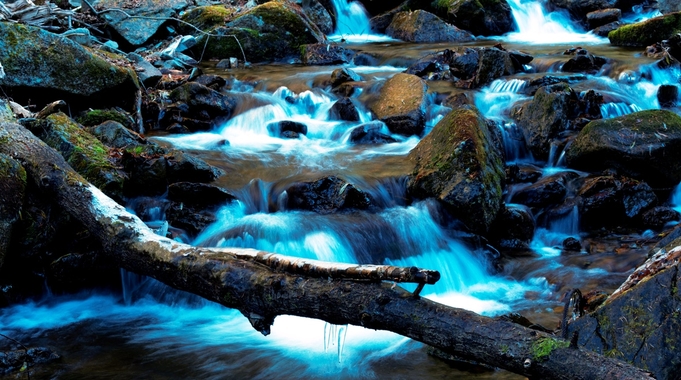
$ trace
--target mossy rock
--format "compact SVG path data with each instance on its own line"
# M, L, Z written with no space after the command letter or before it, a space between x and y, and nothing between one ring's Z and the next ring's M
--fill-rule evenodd
M677 12L657 17L638 23L623 26L609 33L608 37L612 45L621 46L630 46L645 47L657 42L661 42L668 39L681 31L681 12Z
M284 2L272 1L258 6L239 16L223 27L217 27L211 32L225 37L211 37L201 36L198 41L196 49L203 51L205 46L204 58L215 58L222 59L232 57L242 58L245 54L246 60L253 62L260 62L273 61L300 56L300 45L322 42L324 38L323 35L315 25L306 20L296 8Z
M461 108L451 112L435 126L433 130L410 152L408 157L415 166L408 182L408 192L412 197L421 198L434 197L443 203L448 210L471 230L478 233L486 233L502 207L502 185L505 179L504 165L502 155L494 140L494 136L486 119L475 108Z
M15 224L20 217L23 206L26 187L27 176L26 172L19 162L4 154L0 154L0 268L2 267L12 236L12 231Z
M127 128L133 130L134 128L134 121L131 116L124 111L115 109L91 109L86 111L75 119L80 124L87 127L92 127L108 121L115 121L123 125Z
M0 122L12 122L16 121L14 114L9 104L9 102L4 99L0 99Z
M387 125L391 132L407 136L414 135L421 135L425 127L425 110L427 98L427 86L425 82L417 76L411 74L399 73L387 80L381 90L378 98L370 107L371 111L382 121Z
M430 43L439 42L466 42L474 40L473 35L452 25L447 23L435 15L423 10L415 10L417 11L400 12L395 15L386 30L386 34L394 38L411 42L426 42Z
M228 22L232 20L237 12L236 8L225 5L211 5L209 6L201 6L193 8L182 15L181 20L190 24L201 30L206 31L216 27L223 26ZM186 25L180 24L178 29L183 33L192 34L196 33L196 30Z
M46 143L53 148L59 151L72 168L105 193L116 200L121 200L125 175L114 166L109 157L109 149L96 138L87 132L78 124L63 113L60 112L49 116L44 120L38 120L28 127Z
M438 0L434 3L436 8L447 15L447 20L451 22L457 27L477 35L487 36L504 34L514 30L515 24L510 7L506 0Z
M117 66L94 54L67 38L33 27L10 23L0 23L0 58L6 74L0 81L0 86L19 102L29 99L40 106L60 99L84 107L96 104L132 104L138 87L136 74L131 69Z
M646 110L611 119L593 121L586 125L566 151L565 158L569 167L592 172L597 172L607 169L614 169L623 175L644 181L654 187L672 187L681 182L681 117L667 110Z

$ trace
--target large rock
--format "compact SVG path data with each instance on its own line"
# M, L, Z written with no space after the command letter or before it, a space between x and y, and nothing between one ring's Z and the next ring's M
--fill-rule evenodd
M681 1L677 0L658 0L657 2L657 6L660 12L664 14L667 14L681 11Z
M309 0L307 1L303 1L302 5L306 15L319 29L323 33L327 35L333 33L334 27L333 19L330 13L319 1L315 0Z
M11 241L13 228L15 224L20 217L24 202L24 198L26 186L26 172L19 162L4 154L0 154L0 269L2 267L6 253Z
M415 10L417 11L401 12L396 14L392 20L391 24L386 28L386 34L394 38L410 42L423 42L427 43L440 42L466 42L474 40L474 37L469 33L445 22L433 14L422 10Z
M535 183L520 189L513 194L512 203L519 203L531 207L545 207L554 204L558 204L562 202L567 194L569 181L577 176L573 173L569 172L564 172L541 178Z
M425 111L427 99L427 86L425 82L415 75L400 73L387 80L381 90L378 98L370 107L371 111L382 121L387 125L391 132L407 136L414 135L421 135L425 127Z
M172 103L166 106L160 113L158 122L160 128L171 128L176 125L180 125L190 131L194 131L209 130L222 121L231 117L237 104L237 98L231 93L226 93L220 92L195 82L188 82L172 90L168 97Z
M0 86L18 102L23 103L29 99L35 104L41 105L60 99L64 100L80 108L102 104L132 104L138 87L136 76L132 70L116 66L103 59L68 39L37 28L17 24L2 22L0 26L0 59L6 75L0 81Z
M586 15L586 17L589 29L594 29L605 25L613 22L620 21L622 15L622 11L617 8L610 8L608 9L603 9L590 12Z
M490 228L489 234L487 235L496 247L506 250L527 250L532 239L536 228L536 224L532 213L528 208L521 205L504 205Z
M580 20L584 20L587 14L594 11L611 8L617 8L621 0L550 0L550 3L558 7L567 9L570 13Z
M194 26L200 30L208 30L223 25L234 17L237 12L237 9L228 5L221 4L219 5L211 5L194 7L182 14L181 19L183 21ZM191 34L196 33L195 29L185 24L180 23L178 28L182 33Z
M323 34L316 26L301 15L300 10L285 2L271 1L253 8L223 26L212 29L212 33L221 35L224 37L212 37L200 36L195 50L198 54L204 52L203 59L237 57L242 59L244 55L246 60L252 62L260 62L271 61L300 56L300 47L303 45L323 42L324 38Z
M96 0L93 5L99 12L110 9L124 9L127 14L134 17L129 17L123 13L114 11L101 13L101 17L105 19L110 27L114 29L123 39L128 44L135 47L143 45L148 42L171 17L176 17L179 13L190 5L188 0L140 0L135 2L135 6L129 7L129 0Z
M341 45L328 43L318 43L305 45L300 47L301 53L301 60L304 65L326 65L343 64L351 62L356 52Z
M123 199L122 192L126 176L113 163L109 156L109 149L82 127L63 113L59 112L49 116L44 120L36 120L27 126L30 130L62 155L71 166L75 170L91 183L101 189L104 193L117 200Z
M435 2L436 7L444 10L448 16L447 20L453 23L457 27L477 35L487 36L504 34L514 30L515 25L510 6L506 0L439 0Z
M609 33L608 37L612 45L621 46L630 46L645 47L657 42L660 42L668 39L681 31L681 11L657 17L638 23L623 26Z
M313 211L322 214L327 214L350 209L366 209L371 205L372 201L369 195L352 184L336 176L329 176L310 182L303 182L297 183L289 187L286 191L288 196L287 207L290 209L296 209Z
M606 169L616 169L618 173L644 181L655 187L667 187L676 186L681 180L681 117L669 111L663 110L642 111L611 119L592 121L582 130L566 152L565 156L568 167L594 172Z
M485 234L497 216L502 204L502 186L505 176L503 159L487 120L475 109L462 108L451 112L435 126L433 130L410 152L408 157L415 166L408 180L408 192L412 197L421 198L433 197L441 201L450 212L473 231Z
M681 308L681 295L678 290L681 286L681 276L678 276L681 253L678 227L664 242L653 250L656 253L632 273L624 284L594 311L576 320L568 325L567 336L572 337L574 332L578 332L578 343L580 348L592 350L607 356L625 361L651 372L655 379L677 379L681 368L681 357L679 349L681 342L681 319L679 315Z

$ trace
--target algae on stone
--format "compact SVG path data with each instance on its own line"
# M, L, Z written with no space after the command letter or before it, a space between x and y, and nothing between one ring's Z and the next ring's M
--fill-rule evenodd
M645 47L668 39L681 31L681 12L677 12L661 16L637 23L623 26L609 33L608 37L612 45L621 46L634 46Z

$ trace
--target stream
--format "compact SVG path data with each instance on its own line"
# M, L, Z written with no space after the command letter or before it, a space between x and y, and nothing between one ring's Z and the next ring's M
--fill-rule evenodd
M231 191L240 199L219 209L219 220L187 243L204 246L255 248L287 255L337 262L416 266L440 271L442 278L435 286L425 286L423 297L492 317L515 311L550 329L557 327L562 309L561 296L570 289L613 291L645 257L657 231L643 231L622 235L587 235L579 230L579 215L576 211L538 226L530 251L498 263L492 251L469 246L452 225L444 224L438 204L430 200L407 204L404 181L395 178L404 171L404 157L420 140L394 135L395 143L357 147L349 142L351 127L371 121L370 111L360 108L360 122L350 123L328 119L328 111L337 98L324 84L336 66L269 65L229 71L230 88L242 99L233 117L214 131L184 135L154 135L154 141L192 152L228 173L216 182ZM54 348L63 358L36 375L40 378L71 379L187 378L216 379L324 378L459 379L513 379L524 378L504 371L447 362L427 354L425 345L391 333L289 316L278 316L268 337L254 331L240 313L172 289L152 279L121 271L121 291L92 290L73 295L52 295L47 288L45 298L0 309L0 332L21 341ZM502 78L478 90L459 90L446 83L430 82L431 104L428 108L426 134L450 109L439 105L438 97L464 91L485 116L498 122L504 133L507 162L537 165L546 176L563 170L558 150L545 162L537 162L513 134L513 126L505 114L514 103L528 98L519 92L532 77L561 69L564 50L580 45L593 54L612 58L617 62L572 87L577 91L593 89L603 94L607 103L600 108L605 118L659 107L655 94L661 84L678 81L679 73L655 69L653 60L628 49L610 46L607 40L579 30L566 14L546 13L540 2L511 0L518 30L505 36L471 42L468 46L491 46L501 41L505 48L525 51L535 57L527 73ZM333 38L378 57L378 65L352 67L366 82L356 105L375 95L374 86L401 71L420 56L446 48L448 44L412 44L367 34L368 20L360 4L334 0L338 15L344 15ZM372 195L378 210L326 215L285 209L286 188L296 182L317 179L326 175L341 176ZM308 126L308 133L297 140L271 137L266 125L279 120L295 120ZM591 246L591 251L563 256L557 247L569 235ZM681 205L681 194L668 200L672 205ZM208 65L203 71L218 74L226 73ZM631 19L650 17L654 14L632 14Z

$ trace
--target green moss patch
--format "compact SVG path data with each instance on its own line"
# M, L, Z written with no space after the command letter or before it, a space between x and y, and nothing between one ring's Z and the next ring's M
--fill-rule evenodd
M681 12L676 12L633 24L623 26L609 33L608 37L611 44L619 46L633 46L644 47L667 39L680 32L681 32Z
M541 361L547 359L554 350L561 348L566 348L569 346L569 342L567 341L549 337L545 337L539 339L533 343L531 348L532 352L533 359L537 361Z

